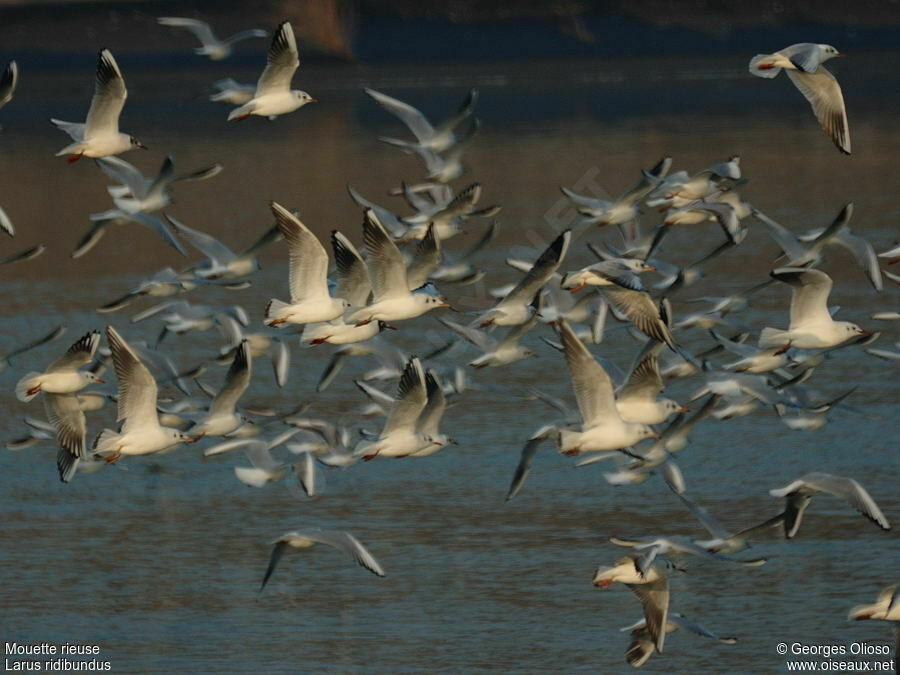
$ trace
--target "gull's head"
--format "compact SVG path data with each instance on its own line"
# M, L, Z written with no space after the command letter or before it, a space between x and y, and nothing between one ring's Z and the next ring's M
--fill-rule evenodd
M98 376L92 372L86 371L84 375L85 380L89 383L93 383L102 384L106 382Z
M825 61L832 58L837 57L842 57L846 55L842 53L834 47L830 45L826 44L818 44L821 54L821 61Z
M149 149L137 139L133 136L129 136L129 142L132 148L137 148L147 150L145 149Z
M663 399L659 402L661 402L663 408L669 416L676 413L684 413L689 412L689 409L682 406L677 402L673 400L669 399Z
M841 322L843 330L846 331L847 335L846 339L861 336L868 336L872 335L872 332L862 328L856 324L849 322Z
M640 424L638 427L638 435L640 439L649 438L658 439L660 436L653 428L648 425L644 424Z
M650 271L654 271L657 269L650 265L644 260L636 258L621 258L617 260L626 268L636 273L640 273Z
M317 100L306 92L301 90L293 90L291 92L300 106L307 105L305 104L309 103L317 102Z

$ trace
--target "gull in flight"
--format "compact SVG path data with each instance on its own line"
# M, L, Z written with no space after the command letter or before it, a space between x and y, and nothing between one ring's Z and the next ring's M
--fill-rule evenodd
M371 304L356 311L346 318L347 323L355 323L360 326L376 320L387 322L416 318L437 307L450 307L442 296L432 294L428 285L414 291L410 291L406 261L402 254L373 211L367 208L363 225L364 240L367 252L367 267L373 296Z
M425 150L437 153L450 149L453 145L462 142L454 133L454 129L471 115L478 97L477 90L471 90L459 109L449 118L435 128L419 110L404 102L371 89L365 89L366 93L385 109L399 118L417 138L417 143L382 137L378 140L400 147L408 152Z
M769 327L762 328L758 345L763 348L792 346L799 349L819 349L839 345L853 338L871 335L869 331L864 330L854 323L833 320L829 311L827 302L833 283L830 277L821 270L791 267L782 267L771 271L770 276L791 286L792 294L790 309L790 324L788 330L781 330Z
M260 587L260 593L265 586L288 547L299 549L310 548L317 544L323 544L334 548L350 556L356 563L380 577L385 577L385 572L373 555L351 534L341 531L330 531L318 529L310 529L286 533L273 542L274 546L267 569Z
M419 420L428 403L428 387L423 366L418 358L412 357L407 364L400 379L397 397L378 437L370 441L360 441L354 453L367 461L379 455L394 457L404 457L425 450L431 439L427 439L420 433Z
M894 622L894 629L895 643L893 659L894 664L900 654L900 593L897 585L891 585L881 591L878 596L876 603L871 605L862 605L854 607L849 613L848 618L856 621L867 620L877 620Z
M657 400L656 396L663 391L664 387L658 364L657 354L662 344L657 342L640 359L629 375L627 381L616 393L616 409L624 422L636 422L651 425L660 424L668 419L672 414L690 412L672 399L665 398Z
M222 242L211 235L189 227L167 215L167 219L179 234L183 236L191 245L206 256L205 260L193 264L186 270L192 273L195 278L208 281L239 279L250 275L261 268L257 257L260 250L266 246L282 238L277 225L267 230L248 248L238 255Z
M118 381L118 409L117 420L123 423L118 433L106 428L99 434L94 443L95 455L103 456L108 463L116 462L122 455L142 455L165 451L181 443L198 441L200 436L189 436L174 428L160 426L157 410L157 400L158 390L156 380L131 347L112 326L107 326L106 332Z
M851 152L850 135L845 106L840 86L835 78L822 64L826 61L839 56L844 56L835 47L826 44L798 43L771 54L759 54L752 58L749 64L749 69L752 74L763 78L774 78L783 68L794 84L809 102L819 123L840 151L850 156Z
M237 349L222 386L213 399L206 415L203 419L195 423L188 431L192 434L199 434L205 436L222 436L234 432L245 422L244 418L234 410L238 401L250 383L252 361L248 341L244 340Z
M858 264L866 273L873 287L878 291L882 291L883 283L881 272L873 246L866 239L852 233L848 224L853 214L854 207L853 203L847 203L828 227L816 229L798 236L756 209L753 209L753 216L765 224L771 236L781 248L788 259L784 266L797 267L816 266L821 262L824 248L829 245L838 245L849 251Z
M626 422L617 410L612 381L604 368L594 358L564 320L558 325L563 348L582 422L581 429L560 428L560 451L569 456L589 451L610 451L624 449L648 437L659 437L647 424Z
M635 556L627 556L620 559L615 566L599 566L595 572L592 582L597 588L604 589L617 582L625 584L640 600L644 611L645 626L653 646L658 653L662 653L667 628L669 601L670 597L667 577L659 572L655 565L651 565L643 574L638 568Z
M85 439L86 427L83 404L76 393L92 382L104 382L92 372L77 370L92 361L99 345L100 333L95 331L85 335L70 347L62 358L53 363L44 374L26 376L23 386L25 395L32 397L42 390L47 418L58 439L57 465L61 482L70 482L82 461L89 461Z
M345 235L336 230L331 232L331 242L334 255L337 280L336 295L348 302L349 306L342 316L325 323L306 324L300 342L316 345L326 343L340 345L348 345L366 341L376 336L385 324L375 321L359 326L344 319L367 304L371 293L371 286L365 261L356 248Z
M571 240L571 230L565 230L549 244L522 279L492 308L483 313L478 321L481 328L492 325L503 326L523 325L534 313L534 297L555 273L565 256Z
M73 394L93 383L103 383L102 379L89 370L78 370L93 360L100 340L100 332L94 331L85 335L72 345L63 357L53 362L44 373L32 372L25 375L16 385L16 398L26 403L42 392L53 394Z
M54 125L68 134L75 141L61 150L55 155L69 155L68 162L72 163L84 156L96 158L114 155L136 148L147 149L135 137L119 132L119 117L127 97L127 92L122 74L111 52L107 48L99 51L94 94L85 123L75 123L51 119Z
M891 525L867 491L854 479L818 472L814 472L805 475L782 488L769 490L772 496L785 498L785 510L783 514L785 536L789 539L795 536L799 528L805 511L814 493L823 492L844 499L860 513L884 530L891 530Z
M240 41L252 38L264 38L268 37L267 31L260 29L249 29L220 40L216 37L208 23L195 19L183 17L159 17L157 20L160 25L182 28L191 32L201 42L202 46L194 49L194 53L203 56L207 56L212 60L223 60L232 54L232 45Z
M277 202L270 202L279 230L287 242L289 253L289 274L290 304L273 298L266 307L266 321L269 326L277 326L287 323L302 324L322 322L338 318L351 305L344 298L333 298L329 295L327 279L328 265L328 255L318 238L295 216Z
M649 636L646 619L642 619L635 623L620 629L621 632L631 632L631 642L625 654L627 663L635 668L641 667L652 655L655 649L653 641ZM669 613L665 628L665 634L672 633L681 629L699 636L716 640L720 643L729 645L736 644L737 639L732 637L721 637L711 631L700 624L679 613Z
M299 58L295 37L290 23L286 21L281 23L272 41L268 54L267 65L257 83L254 95L247 103L231 111L227 120L242 120L252 115L265 116L271 119L298 109L306 104L317 100L304 91L290 89L291 81L296 70L299 66Z
M585 224L602 226L609 225L615 225L622 226L636 221L640 212L637 203L651 192L667 174L672 162L671 157L665 157L658 162L654 168L643 173L641 181L633 188L614 201L605 200L582 195L562 186L561 191L573 204L578 212L584 219Z

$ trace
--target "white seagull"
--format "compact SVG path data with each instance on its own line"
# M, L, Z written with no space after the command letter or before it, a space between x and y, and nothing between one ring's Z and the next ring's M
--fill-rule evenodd
M612 381L606 371L594 358L565 321L560 321L559 331L582 422L581 430L566 428L560 429L560 451L568 455L575 455L582 452L622 450L648 437L659 437L647 424L627 422L621 417L617 409Z
M92 383L104 383L101 379L90 370L78 370L92 361L100 341L100 332L94 331L85 335L70 347L64 356L52 363L44 373L30 372L20 379L16 386L16 398L26 403L42 392L53 394L74 394Z
M814 472L805 475L782 488L769 490L772 496L785 498L784 529L786 538L793 538L799 529L804 513L813 495L819 492L827 493L845 500L856 510L884 530L891 530L891 525L867 491L854 479L818 472Z
M316 529L287 532L274 542L274 546L267 569L260 587L261 592L274 571L285 551L289 548L306 549L318 544L323 544L337 549L350 556L358 564L380 577L385 577L385 572L371 553L353 536L347 532Z
M267 31L260 29L253 29L245 30L221 40L216 37L208 23L195 19L183 17L159 17L157 20L160 25L182 28L188 30L201 42L202 46L194 49L195 54L207 56L212 60L222 60L231 55L233 43L252 38L266 38L268 35Z
M400 379L397 396L380 434L373 440L360 442L354 452L355 456L361 456L366 462L379 455L394 457L404 457L423 450L426 444L418 426L419 419L428 402L426 378L423 366L418 358L412 357L407 364Z
M328 266L328 255L318 238L296 217L278 203L271 201L271 208L280 232L287 242L289 253L289 272L290 304L273 298L266 307L266 321L269 326L277 326L286 323L303 324L327 321L338 318L351 305L342 298L333 298L329 295L327 278Z
M385 109L399 118L417 138L417 143L382 137L378 139L408 151L425 150L437 153L447 150L460 141L454 133L455 128L472 114L478 95L476 90L471 90L459 109L448 119L435 128L419 110L404 102L374 90L366 88L366 93Z
M222 386L215 396L205 417L199 421L188 431L192 434L200 434L206 436L220 436L229 434L235 431L244 423L244 419L235 409L237 403L249 384L251 375L252 361L248 340L243 340L237 349Z
M130 346L112 326L107 326L106 332L118 381L118 410L117 421L123 422L119 433L105 428L94 441L94 454L102 456L110 463L117 461L123 455L141 455L165 451L181 443L197 441L199 437L186 435L177 429L161 426L157 412L157 382Z
M749 70L754 75L765 78L774 78L783 68L795 85L810 103L819 123L842 153L851 154L850 134L844 102L840 86L835 78L822 64L826 61L842 55L835 47L825 44L797 43L772 54L759 54L752 58L749 64Z
M356 311L345 318L346 322L364 325L375 320L387 322L414 318L422 315L432 309L440 307L450 307L440 295L432 295L427 286L414 292L410 291L405 259L375 214L371 209L366 209L363 227L364 240L367 252L367 267L373 295L371 304Z
M75 141L61 150L55 155L69 155L68 162L72 163L84 156L97 158L121 153L136 148L147 149L135 137L119 132L119 117L127 97L127 92L122 74L111 52L106 48L99 52L96 74L95 91L85 123L75 123L51 119L54 125L68 134Z
M553 240L541 254L523 278L492 308L484 312L478 321L482 328L490 325L505 326L519 325L525 323L534 313L533 301L535 296L554 274L560 265L566 254L571 240L571 230L565 230Z
M819 349L839 345L853 338L872 334L851 322L833 320L828 308L828 299L833 283L830 277L821 270L789 267L782 267L771 271L770 276L793 287L790 309L790 324L788 330L781 330L769 327L762 328L758 345L763 348L792 346L799 349Z
M299 64L298 51L294 34L290 23L286 21L281 23L272 41L268 54L267 65L257 83L255 94L247 103L231 111L227 120L242 120L252 115L265 116L271 119L298 109L306 104L317 100L304 91L290 89L291 80Z

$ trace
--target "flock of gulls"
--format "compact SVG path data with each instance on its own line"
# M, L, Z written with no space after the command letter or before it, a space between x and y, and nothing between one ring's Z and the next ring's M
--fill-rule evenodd
M524 442L506 497L528 498L526 482L537 450L550 446L582 465L604 461L606 482L625 487L658 475L708 535L668 534L609 540L627 551L597 568L592 581L598 589L624 583L640 601L644 618L628 627L627 662L637 668L663 649L667 633L681 629L725 643L734 643L670 608L669 576L682 572L686 555L714 563L758 567L767 560L744 553L758 536L775 527L792 540L815 494L842 500L883 531L892 527L873 496L853 477L811 472L770 491L783 502L769 519L734 533L692 498L674 456L689 447L689 435L698 424L772 410L790 430L820 429L837 407L853 415L852 389L824 401L807 385L819 367L877 339L878 333L834 317L829 302L833 281L820 267L837 248L849 252L876 291L900 278L880 266L900 260L900 247L876 254L871 243L850 229L854 204L847 204L822 228L800 233L778 223L739 197L745 179L737 155L695 173L674 170L668 156L641 174L634 188L612 201L562 188L575 214L570 225L527 260L507 259L519 281L494 290L494 305L467 314L453 308L438 289L481 282L492 273L476 265L496 234L498 206L480 206L481 184L458 189L452 185L464 172L462 153L478 131L474 89L447 120L434 125L415 107L378 91L365 92L409 129L412 139L382 138L385 143L423 159L423 179L391 190L406 201L406 216L369 200L350 187L350 197L360 206L362 233L333 231L324 244L288 205L269 203L274 225L240 254L210 235L160 213L169 205L175 183L211 179L223 168L218 165L179 175L170 156L150 178L116 155L145 145L117 126L127 95L123 74L109 49L99 51L94 94L85 122L50 121L72 139L59 153L73 162L89 157L110 180L111 210L90 216L91 226L73 256L87 255L111 225L143 224L184 256L193 247L201 257L189 265L162 269L96 311L110 315L144 298L163 301L138 313L130 321L159 320L162 329L154 343L137 339L132 328L88 332L51 364L30 363L14 391L20 401L42 400L47 421L30 416L28 434L7 444L10 449L55 443L60 480L103 469L125 457L163 453L202 439L219 439L203 451L207 457L242 450L252 466L235 466L236 478L253 488L284 480L309 496L319 493L319 472L388 457L427 457L457 443L441 429L446 409L478 385L467 374L485 368L504 368L538 354L566 363L576 408L535 389L528 393L546 420ZM328 388L348 359L374 360L379 365L356 383L367 399L359 421L385 417L381 429L354 428L296 410L286 413L242 407L241 400L260 359L271 359L276 386L288 387L292 344L303 344L305 367L329 352L318 390ZM840 53L829 45L799 44L750 60L750 73L771 78L784 69L841 152L850 154L849 128L840 86L822 64ZM289 87L300 60L292 27L284 21L275 33L257 86L223 80L211 100L234 105L228 120L285 115L316 99ZM684 314L683 290L704 285L704 264L744 242L752 222L765 229L783 253L772 269L761 272L758 285L730 297L695 297L702 310ZM262 247L275 244L287 252L287 295L270 300L253 321L241 306L222 307L193 303L210 285L239 291L251 285ZM386 572L365 546L348 532L308 529L279 536L262 580L260 593L286 550L322 544L338 549L379 577ZM161 348L164 337L218 328L225 344L196 369L179 370ZM419 357L405 355L391 341L391 332L444 307L437 320L447 343ZM663 259L664 239L672 227L690 227L719 241L693 263L681 267ZM238 40L265 37L266 31L250 30L219 41L208 25L194 19L163 17L160 25L191 31L202 43L195 53L224 60ZM759 291L769 287L791 300L778 327L749 325L738 318ZM900 622L900 596L892 585L872 605L853 608L849 618ZM633 345L633 366L625 373L597 354L599 344L617 334ZM667 379L692 377L698 387L689 402L662 397ZM0 106L13 101L20 71L11 61L0 84ZM25 363L24 353L63 334L63 328L5 355L5 365ZM109 400L117 405L116 428L97 428L92 419ZM466 251L449 246L463 230L480 232ZM41 246L3 260L22 263L41 254ZM898 351L869 348L871 356L897 362ZM118 391L101 388L111 363ZM685 347L695 335L709 344L702 352ZM0 209L0 225L12 237L15 226ZM586 239L600 231L614 235L598 245ZM880 312L872 320L897 320L897 312ZM571 260L589 255L595 262L578 267ZM651 229L646 214L663 213Z

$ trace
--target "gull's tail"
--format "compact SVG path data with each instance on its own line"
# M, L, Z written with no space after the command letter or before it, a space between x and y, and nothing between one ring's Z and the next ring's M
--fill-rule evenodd
M40 392L29 393L29 391L39 384L36 378L42 374L38 372L29 372L22 378L18 382L15 389L15 394L18 400L25 402L31 401Z
M271 299L267 305L265 311L265 319L267 323L276 320L283 319L284 311L285 308L290 306L289 304L277 299Z
M120 434L110 429L104 429L95 439L93 446L94 451L98 454L107 453L111 453L116 451L116 445L121 438Z
M759 54L752 58L749 64L749 71L754 75L764 78L773 78L777 76L782 69L775 65L775 56L771 54Z

